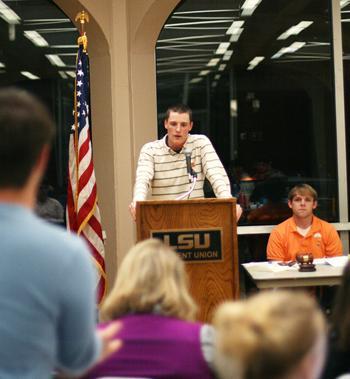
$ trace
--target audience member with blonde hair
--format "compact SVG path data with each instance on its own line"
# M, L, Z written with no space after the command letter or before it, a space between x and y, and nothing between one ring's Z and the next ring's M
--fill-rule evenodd
M214 325L217 331L216 351L214 355L214 364L220 379L315 379L319 378L323 366L326 344L324 317L313 298L301 292L281 291L272 291L268 292L262 292L246 300L226 303L219 307L214 318Z
M113 355L91 371L85 378L95 378L105 376L124 376L158 378L208 379L213 377L208 365L212 354L213 329L208 325L203 325L193 321L196 313L196 306L188 291L187 279L183 262L172 249L156 239L151 239L139 243L130 250L121 264L114 287L102 306L102 317L107 322L100 327L108 325L113 320L120 319L123 326L117 337L123 340L123 345L117 355Z

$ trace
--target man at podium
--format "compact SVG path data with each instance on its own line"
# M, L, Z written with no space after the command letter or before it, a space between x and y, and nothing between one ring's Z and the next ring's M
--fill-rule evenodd
M195 134L189 134L193 126L191 109L185 105L181 104L168 108L164 124L167 133L162 139L147 143L142 147L138 162L134 189L133 200L129 206L132 217L136 220L136 201L146 200L149 191L151 200L171 200L183 198L189 199L204 198L203 184L206 177L209 181L217 198L232 198L229 179L223 166L211 142L205 135ZM237 220L242 212L238 204L237 209Z

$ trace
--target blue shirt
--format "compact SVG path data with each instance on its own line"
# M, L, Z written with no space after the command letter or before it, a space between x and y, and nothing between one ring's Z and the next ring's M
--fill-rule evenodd
M0 203L0 378L43 379L50 378L55 367L76 375L85 370L98 358L100 347L95 331L95 277L88 250L84 243L77 237L69 234L65 231L38 218L29 209L13 204Z

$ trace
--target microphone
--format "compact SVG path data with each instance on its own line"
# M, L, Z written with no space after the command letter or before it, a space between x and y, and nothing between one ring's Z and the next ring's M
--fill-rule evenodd
M187 147L185 147L183 151L183 152L185 156L186 161L187 171L189 177L189 181L192 182L192 171L191 160L191 156L192 150Z

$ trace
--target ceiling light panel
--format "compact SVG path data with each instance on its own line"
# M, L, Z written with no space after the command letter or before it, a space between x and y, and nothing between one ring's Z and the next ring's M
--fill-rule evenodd
M300 32L308 27L313 24L313 21L302 21L295 25L293 26L288 29L277 38L279 40L284 40L288 38L290 36L299 34Z
M349 3L350 5L350 0L341 0L340 3L340 7L343 8L347 6Z
M240 34L243 26L245 22L241 20L242 21L233 21L232 23L226 32L226 34L230 34L232 35L236 34Z
M256 57L252 59L249 63L249 65L247 69L247 70L251 70L255 68L259 63L265 59L265 57L263 56L256 56Z
M221 55L225 54L230 45L230 42L224 42L220 43L215 53L216 54Z
M207 64L207 66L212 67L216 66L219 62L220 60L220 58L212 58Z
M52 65L60 67L62 67L66 66L66 65L58 55L52 54L48 54L46 55L45 55Z
M241 15L244 16L251 16L254 12L262 0L246 0L241 7Z
M0 0L0 17L10 24L19 24L21 20L21 18L10 8L2 1Z
M68 79L68 76L65 71L60 71L58 72L62 79Z
M278 52L271 57L272 59L276 59L280 57L285 54L292 53L293 53L303 47L306 43L307 42L295 42L290 45L291 46L281 48Z
M192 84L201 82L203 78L195 78L191 79L190 83Z
M66 74L72 78L75 78L76 76L76 75L75 71L66 71Z
M233 50L228 50L224 55L222 59L223 61L227 61L230 60L231 57L233 53Z
M30 72L26 71L21 71L20 73L24 76L31 80L37 80L41 78L35 75Z
M24 31L24 36L30 40L34 45L41 47L45 47L49 46L49 45L45 38L42 37L38 32L31 30L27 31Z

